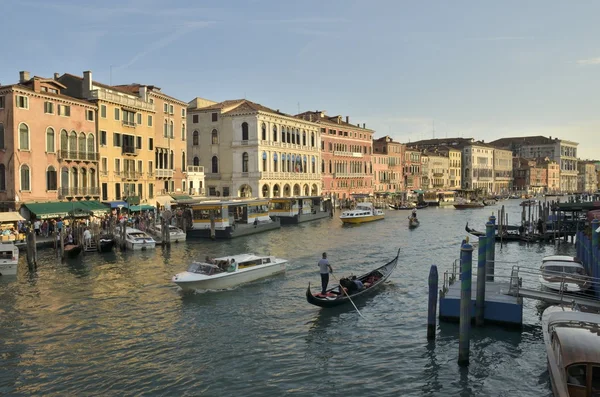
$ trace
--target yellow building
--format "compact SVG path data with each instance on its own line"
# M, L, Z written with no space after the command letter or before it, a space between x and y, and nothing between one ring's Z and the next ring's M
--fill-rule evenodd
M153 203L156 192L155 184L160 183L156 176L157 153L155 149L156 122L163 123L163 113L158 118L155 105L145 87L141 87L138 95L133 94L130 90L102 84L92 80L92 72L86 71L82 77L66 74L59 77L58 81L67 87L65 93L73 97L85 99L98 105L97 129L99 136L100 169L99 176L101 201L129 201L130 203L145 202ZM161 165L174 163L174 150L173 153L163 154L160 160Z

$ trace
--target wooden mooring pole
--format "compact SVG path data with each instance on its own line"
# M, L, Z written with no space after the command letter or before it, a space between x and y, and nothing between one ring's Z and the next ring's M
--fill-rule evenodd
M471 292L472 270L472 258L473 246L467 242L461 249L462 253L461 258L461 294L460 307L459 330L459 349L458 364L462 366L469 364L470 337L471 317Z
M437 311L438 289L438 273L436 265L432 265L430 269L428 283L429 290L428 299L428 316L427 335L427 339L435 339L436 333L436 315Z
M35 233L32 228L29 228L27 234L27 240L26 244L27 254L27 259L28 265L30 272L34 272L37 264L36 241Z
M484 323L485 290L486 276L486 264L487 254L486 250L487 238L484 236L480 236L479 239L478 255L477 274L476 310L476 325L481 327Z
M209 210L210 224L210 238L214 240L216 238L215 225L215 215L214 210Z

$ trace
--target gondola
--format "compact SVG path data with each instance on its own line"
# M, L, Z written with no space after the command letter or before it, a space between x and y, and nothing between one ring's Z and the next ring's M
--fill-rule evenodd
M100 252L108 252L112 251L115 244L115 239L110 236L106 235L102 235L99 239L99 248Z
M369 295L376 291L387 279L389 277L396 266L399 258L400 250L398 250L397 256L392 260L386 264L361 276L356 278L364 283L365 283L370 279L375 281L368 287L354 292L349 292L349 296L340 291L339 284L327 290L326 296L316 296L312 294L309 283L306 293L307 302L314 305L327 308L341 305L360 297Z
M513 232L506 231L502 236L498 235L496 231L494 231L495 235L495 240L504 242L509 241L523 241L527 242L536 241L535 236L522 236L520 233L512 231ZM486 236L486 233L472 229L468 227L468 221L465 227L466 232L475 236L479 237Z
M67 257L74 258L78 256L81 252L82 251L82 247L81 245L69 244L65 244L64 247L64 252Z
M393 210L403 210L422 209L428 207L428 203L422 203L424 204L419 204L415 206L411 205L398 205L388 204L388 207Z
M420 224L419 220L417 218L413 217L409 217L409 228L412 229L413 229L419 226Z

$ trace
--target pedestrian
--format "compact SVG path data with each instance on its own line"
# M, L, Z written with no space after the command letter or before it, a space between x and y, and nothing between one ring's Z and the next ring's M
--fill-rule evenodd
M89 248L91 246L91 242L92 236L90 231L89 228L86 228L83 234L84 240L85 248Z
M36 219L34 223L34 229L36 236L40 236L41 221L38 219Z
M327 258L327 254L325 251L322 255L322 259L319 260L318 264L320 272L321 277L322 289L321 295L326 295L326 291L329 280L329 273L333 273L332 269Z

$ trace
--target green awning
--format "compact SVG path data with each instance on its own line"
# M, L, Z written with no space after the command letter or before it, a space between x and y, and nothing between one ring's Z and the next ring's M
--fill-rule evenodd
M141 204L143 205L138 205L130 206L128 211L135 212L150 210L155 210L155 207L145 204Z
M186 200L193 200L193 197L192 197L188 195L171 195L172 198L177 201Z
M422 190L413 190L413 193L422 194L424 194L424 191Z
M24 206L39 219L47 219L70 216L87 216L91 213L98 215L108 212L109 208L98 201L85 201L61 202L56 202L30 203L25 203Z

